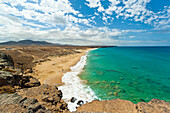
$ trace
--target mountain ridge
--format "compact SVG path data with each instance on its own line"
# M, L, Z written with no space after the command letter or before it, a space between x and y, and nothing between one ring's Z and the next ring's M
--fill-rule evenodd
M18 41L9 41L0 43L0 46L53 46L64 47L68 46L69 48L69 46L74 47L76 46L81 47L87 47L100 48L113 47L117 47L115 46L109 46L95 45L74 45L64 44L56 43L52 43L45 41L40 41L26 40L22 40Z
M19 41L9 41L1 43L0 42L0 46L66 46L58 43L52 43L45 41L40 41L26 40L21 40Z

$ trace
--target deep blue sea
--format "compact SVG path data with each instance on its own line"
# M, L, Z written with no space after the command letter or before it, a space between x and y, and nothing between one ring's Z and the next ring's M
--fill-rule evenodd
M124 99L129 100L135 103L143 101L147 102L154 98L164 100L170 102L170 47L113 47L111 48L100 48L89 52L87 59L87 64L84 69L84 70L81 74L80 78L88 81L87 83L90 87L101 100L108 100L116 98Z

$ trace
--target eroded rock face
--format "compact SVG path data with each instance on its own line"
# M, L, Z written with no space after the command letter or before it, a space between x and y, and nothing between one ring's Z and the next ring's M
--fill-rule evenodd
M60 112L64 113L68 113L69 112L67 106L67 105L62 99L61 101L62 96L62 92L56 87L54 86L44 85L40 86L40 82L35 78L31 76L27 76L22 74L20 70L13 68L14 64L12 58L8 55L1 53L0 54L0 113L27 113L36 113L34 112L41 113L52 113L52 112L56 113ZM28 69L26 73L30 73L33 71ZM18 93L14 93L16 90L14 89L17 89ZM6 94L8 93L12 93L14 94Z
M39 112L40 111L46 113L46 112L48 113L52 113L51 111L46 109L45 107L38 103L38 101L36 99L32 98L23 97L19 95L16 93L12 94L1 94L0 97L0 112L5 113L31 113Z
M4 67L5 66L12 66L13 68L14 64L13 60L11 56L4 53L0 53L0 66Z
M0 87L8 85L14 87L14 86L18 86L22 88L28 88L33 87L40 86L40 82L35 78L31 76L27 76L17 75L10 72L4 71L0 71Z
M156 99L152 99L151 101L147 103L143 102L139 102L138 104L133 104L132 102L124 100L119 99L116 99L112 100L98 101L96 100L90 103L88 103L82 106L77 109L76 113L104 113L102 112L109 113L170 113L170 103L164 102L166 101Z
M17 74L21 72L20 71L19 69L14 69L14 63L11 57L10 56L3 53L0 53L0 87L5 86L10 86L15 87L13 86L18 86L22 88L26 88L35 87L40 85L40 82L35 78L31 76L24 76L21 74Z
M15 82L15 79L13 75L9 72L4 71L0 71L0 87L7 85L14 86Z
M0 113L20 113L20 112L27 113L60 113L58 112L65 113L69 113L67 106L67 104L62 100L62 93L57 87L53 86L45 85L40 85L42 86L29 88L19 89L21 90L16 93L12 94L0 94Z
M31 76L21 76L20 79L20 86L23 88L28 88L40 86L40 82L35 78Z
M67 106L67 105L62 99L61 101L62 97L62 93L57 87L44 84L38 87L34 87L26 89L23 89L19 91L21 92L17 92L21 95L29 98L33 98L37 99L39 103L50 110L54 112L67 112L65 113L69 112Z

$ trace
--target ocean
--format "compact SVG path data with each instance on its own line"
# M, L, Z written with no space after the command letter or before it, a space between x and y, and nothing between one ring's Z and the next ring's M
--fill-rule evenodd
M113 99L118 98L131 101L134 103L140 102L142 101L147 102L154 98L164 100L170 102L170 47L112 47L110 48L100 48L89 52L87 56L86 64L82 72L80 73L79 77L83 80L88 81L84 85L89 87L100 100L109 100Z

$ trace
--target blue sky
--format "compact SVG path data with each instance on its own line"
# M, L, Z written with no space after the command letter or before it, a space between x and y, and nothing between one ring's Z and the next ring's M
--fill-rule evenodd
M170 46L170 0L49 0L0 0L0 42L11 41L15 41L27 39L47 41L55 43L67 44L86 45L107 45L130 46Z

